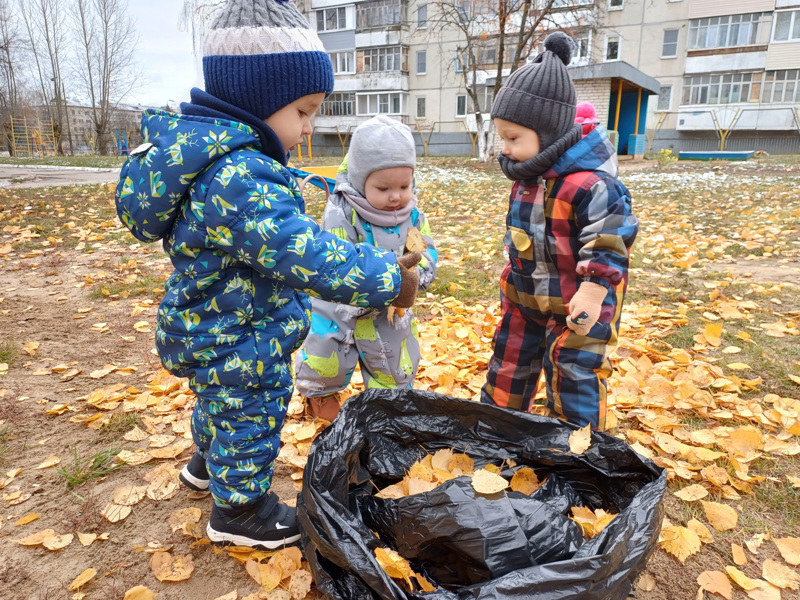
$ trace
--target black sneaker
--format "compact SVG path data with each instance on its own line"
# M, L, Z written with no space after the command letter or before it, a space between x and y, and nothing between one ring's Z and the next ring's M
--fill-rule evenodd
M204 491L208 489L209 485L209 475L207 470L205 457L197 450L188 463L183 468L179 476L180 481L188 488L195 491Z
M296 509L280 503L277 496L269 491L258 503L245 511L234 514L229 513L214 504L207 528L207 535L212 542L231 543L240 546L258 547L268 550L277 549L296 542L301 538L296 516Z

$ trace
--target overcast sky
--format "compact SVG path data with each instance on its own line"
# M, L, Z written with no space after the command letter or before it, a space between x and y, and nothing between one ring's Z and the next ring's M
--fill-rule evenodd
M194 86L202 86L202 77L197 71L192 53L192 44L190 32L179 30L179 23L183 4L182 0L128 0L129 13L138 31L140 40L136 52L136 62L142 73L142 78L126 99L128 103L160 107L169 101L170 103L188 100L189 90Z

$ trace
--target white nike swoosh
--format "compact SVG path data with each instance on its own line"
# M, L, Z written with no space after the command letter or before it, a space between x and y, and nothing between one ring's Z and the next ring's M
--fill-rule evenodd
M281 525L280 523L276 523L275 527L277 530L289 528L288 526Z

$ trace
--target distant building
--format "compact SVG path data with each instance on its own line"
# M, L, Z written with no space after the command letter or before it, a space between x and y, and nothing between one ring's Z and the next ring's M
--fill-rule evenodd
M726 136L726 149L762 149L772 152L798 152L800 141L800 0L596 0L555 0L555 19L577 42L571 70L579 101L592 101L602 123L612 130L621 154L635 154L660 148L709 150L719 148L721 136ZM305 0L305 11L331 57L335 73L335 92L325 101L316 122L313 150L341 155L342 144L359 122L381 112L410 125L422 151L423 136L432 136L429 154L471 154L472 146L468 129L475 129L473 110L462 79L464 38L460 31L433 31L435 4L422 0ZM482 111L488 119L496 70L496 34L484 23L477 46ZM464 15L482 4L463 1ZM515 57L506 55L509 65Z

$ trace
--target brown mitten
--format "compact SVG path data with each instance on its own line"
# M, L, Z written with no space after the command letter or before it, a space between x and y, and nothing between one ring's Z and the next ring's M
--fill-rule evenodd
M415 304L419 283L419 274L413 268L418 264L421 259L421 254L418 252L410 252L397 259L401 274L401 288L400 292L391 305L398 308L410 308Z
M575 294L572 298L569 304L569 314L567 318L567 326L578 334L586 336L597 321L601 311L603 301L608 293L608 289L602 285L587 281L583 281Z

